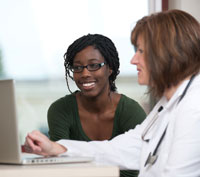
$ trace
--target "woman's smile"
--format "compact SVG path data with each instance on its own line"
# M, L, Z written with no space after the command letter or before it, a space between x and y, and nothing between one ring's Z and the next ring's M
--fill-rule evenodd
M86 82L88 83L83 83L82 85L84 90L89 90L95 87L95 82Z

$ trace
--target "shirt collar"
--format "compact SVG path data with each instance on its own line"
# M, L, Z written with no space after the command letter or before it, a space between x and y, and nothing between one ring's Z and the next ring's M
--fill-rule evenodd
M186 79L188 80L184 80L177 89L171 98L167 103L165 107L167 109L169 109L177 103L178 103L178 101L183 93L185 88L186 88L187 84L189 83L190 79ZM166 97L165 98L166 100Z

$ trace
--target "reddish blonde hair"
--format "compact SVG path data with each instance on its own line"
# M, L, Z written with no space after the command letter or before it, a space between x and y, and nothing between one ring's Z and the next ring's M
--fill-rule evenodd
M198 21L192 16L184 11L178 10L171 10L163 12L157 13L144 17L138 21L131 34L131 40L132 44L136 46L137 41L139 34L143 38L144 44L144 49L145 59L150 76L149 87L150 91L153 95L157 97L161 97L166 89L176 85L187 77L200 71L200 25Z

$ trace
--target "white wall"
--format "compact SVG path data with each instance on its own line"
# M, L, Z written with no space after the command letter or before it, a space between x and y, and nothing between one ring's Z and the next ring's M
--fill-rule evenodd
M162 9L162 0L150 0L148 1L149 3L149 14L156 12L160 12Z
M192 15L200 22L200 0L169 0L169 9L178 9L183 10L191 14Z
M148 14L148 0L125 0L127 1L119 0L35 0L0 0L0 48L2 49L3 57L3 64L6 75L18 80L31 80L64 78L63 54L64 54L68 46L77 38L89 33L98 33L109 37L115 44L118 50L120 59L120 75L125 75L132 76L137 74L136 67L135 67L129 63L134 53L133 47L130 41L130 33L137 20Z

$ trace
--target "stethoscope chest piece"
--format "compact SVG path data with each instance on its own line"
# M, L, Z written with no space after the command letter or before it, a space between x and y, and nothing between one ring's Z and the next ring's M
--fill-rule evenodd
M152 155L151 152L150 152L146 161L144 167L149 164L152 165L155 163L158 157L158 155Z

